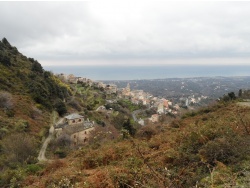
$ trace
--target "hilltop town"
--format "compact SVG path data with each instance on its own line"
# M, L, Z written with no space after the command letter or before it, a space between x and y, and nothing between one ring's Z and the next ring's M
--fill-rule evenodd
M189 106L190 103L196 103L203 98L207 98L204 96L201 98L196 99L193 97L186 99L179 98L181 102L185 100L183 105L183 103L179 103L174 104L172 101L162 97L157 97L143 90L131 90L129 82L125 88L118 88L116 84L111 84L105 83L98 81L94 81L88 78L81 77L77 77L72 74L67 75L62 73L54 75L61 79L61 80L70 84L84 84L88 86L102 90L108 95L114 94L113 98L106 100L106 103L113 103L120 99L125 99L131 101L131 103L136 105L140 105L144 107L144 109L154 109L155 113L148 117L146 119L154 123L159 121L160 116L166 115L173 116L178 116L180 113L180 108L186 105L185 107ZM133 116L134 120L140 124L145 126L145 121L141 118L137 119L137 118L134 112Z

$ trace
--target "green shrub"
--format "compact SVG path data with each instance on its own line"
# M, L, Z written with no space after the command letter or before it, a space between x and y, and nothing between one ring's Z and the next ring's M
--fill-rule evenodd
M31 165L27 165L26 170L26 172L30 174L34 174L42 170L42 167L40 165L36 164L29 164Z
M67 156L67 152L63 150L59 149L55 151L54 154L58 156L60 158L65 158Z
M22 132L30 130L29 129L29 125L28 121L24 120L20 120L16 122L15 125L15 130L19 132Z
M62 100L58 99L54 105L54 107L60 116L64 115L63 114L67 113L67 109L65 104Z

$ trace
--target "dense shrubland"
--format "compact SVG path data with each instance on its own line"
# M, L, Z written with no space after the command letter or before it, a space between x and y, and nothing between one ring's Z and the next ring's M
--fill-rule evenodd
M40 63L32 58L28 58L23 55L4 38L0 43L0 167L0 187L20 187L19 184L25 176L42 168L37 165L37 157L42 139L48 132L48 127L51 122L51 115L52 110L57 110L61 114L65 113L64 103L60 106L58 101L62 101L71 95L71 89L65 84L58 79L51 73L43 69Z
M249 187L249 170L250 172L249 157L250 151L248 147L250 143L250 137L248 131L250 128L250 108L240 106L235 102L231 101L226 103L222 102L195 112L192 116L187 116L179 120L176 120L167 125L147 126L137 131L134 137L121 135L117 135L114 139L105 135L98 135L98 131L96 131L96 139L87 146L70 154L65 160L61 161L63 167L60 165L50 171L51 165L44 170L42 178L39 177L39 187L47 187L55 184L59 185L61 181L68 181L72 186L79 187L169 187L178 188L185 187ZM60 161L54 161L55 165Z
M71 91L69 87L54 76L51 72L43 70L43 69L40 63L32 58L28 58L19 53L16 48L11 46L4 37L0 45L1 46L0 55L0 90L5 91L15 94L29 95L39 104L48 109L53 109L53 101L57 99L64 99L71 95Z

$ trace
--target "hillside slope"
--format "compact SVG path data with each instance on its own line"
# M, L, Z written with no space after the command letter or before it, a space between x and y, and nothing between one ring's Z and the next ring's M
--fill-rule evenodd
M32 58L28 58L17 51L16 47L12 47L5 37L0 44L0 89L6 91L10 92L13 94L23 94L30 95L36 102L41 104L47 108L52 108L51 104L54 100L59 98L62 99L66 98L70 93L69 87L61 82L49 72L44 70L38 61L37 61Z
M18 168L25 169L28 165L32 165L37 162L37 153L43 137L48 133L48 128L51 123L51 112L58 109L56 108L63 100L71 95L71 89L55 77L49 72L44 70L38 61L23 55L4 38L0 43L0 187L10 187L10 180L14 181L13 178L15 173L18 173Z
M47 168L47 164L38 163L37 156L44 140L47 136L49 132L49 128L53 123L56 117L51 114L56 114L62 116L66 113L79 113L100 125L95 131L101 132L108 130L109 137L115 138L115 135L110 136L110 131L114 132L119 135L118 131L113 125L115 121L118 128L122 130L122 126L118 122L128 121L125 117L130 116L130 112L125 106L117 105L118 110L108 115L103 112L95 111L98 107L104 105L107 99L112 99L115 95L106 95L105 91L82 83L74 84L69 84L60 80L51 73L43 69L39 62L32 58L28 58L22 54L4 38L0 43L0 187L22 187L21 183L27 176L39 173L45 168ZM58 139L54 139L50 144L46 153L49 159L55 157L58 150L67 154L72 152L70 148L63 148L59 145L53 145ZM100 139L107 140L106 135L102 135Z
M219 103L213 106L186 115L183 119L174 121L169 125L143 129L138 133L137 138L127 137L127 139L120 139L107 143L98 145L90 145L74 152L69 156L62 160L58 160L50 164L36 175L31 176L23 182L23 187L62 187L63 185L67 187L89 187L93 188L110 187L148 187L152 188L169 187L175 188L206 187L250 187L250 169L249 147L250 141L250 108L240 106L233 102L227 103Z
M9 121L11 118L14 119L19 116L27 120L31 123L31 129L33 128L32 124L37 124L36 118L39 119L39 114L42 114L42 112L50 112L56 106L56 102L63 100L71 94L71 91L69 87L51 74L50 72L44 70L38 61L37 61L32 58L28 58L20 53L18 52L17 48L10 45L8 41L4 38L0 43L0 101L1 113L3 117L0 121ZM34 131L38 131L36 128Z

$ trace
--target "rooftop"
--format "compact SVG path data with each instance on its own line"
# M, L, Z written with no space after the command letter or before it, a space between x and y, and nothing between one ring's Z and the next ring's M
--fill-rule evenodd
M84 118L84 117L78 114L74 113L72 114L71 114L67 116L65 116L65 118L71 120L75 119Z

